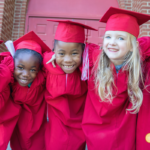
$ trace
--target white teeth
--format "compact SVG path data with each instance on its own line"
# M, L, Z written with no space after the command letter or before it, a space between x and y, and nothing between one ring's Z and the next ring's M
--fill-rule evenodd
M109 48L109 50L114 51L114 52L119 51L114 49Z
M70 66L63 66L67 68L72 68L73 66L74 65Z
M23 83L27 83L28 81L29 80L25 80L21 79L22 84Z

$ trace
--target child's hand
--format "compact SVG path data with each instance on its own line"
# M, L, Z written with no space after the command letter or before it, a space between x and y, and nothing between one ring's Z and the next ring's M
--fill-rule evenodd
M53 66L53 67L57 67L56 66L54 62L56 58L54 53L52 57L48 62L45 63L47 64L51 62Z
M4 57L4 58L1 62L1 64L3 64L7 66L13 74L14 70L14 61L12 56L6 56L8 57Z

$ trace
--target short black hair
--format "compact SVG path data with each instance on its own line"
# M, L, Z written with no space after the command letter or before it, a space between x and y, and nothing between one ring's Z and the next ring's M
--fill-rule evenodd
M33 50L27 49L18 49L15 53L14 58L14 62L15 60L18 56L20 53L29 53L37 57L39 61L39 64L41 70L42 66L43 59L41 55L42 54L40 54L37 52Z
M54 38L54 46L52 50L53 52L55 48L57 43L58 43L59 40L55 40ZM85 47L85 44L83 43L78 43L81 44L82 48L83 51Z

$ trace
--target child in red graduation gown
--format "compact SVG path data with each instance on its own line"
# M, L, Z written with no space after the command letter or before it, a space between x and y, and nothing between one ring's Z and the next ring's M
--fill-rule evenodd
M90 78L88 82L88 90L82 124L83 130L85 134L87 146L88 150L94 150L98 149L103 150L135 150L136 148L135 144L136 130L136 123L137 113L142 103L143 97L142 90L140 84L142 81L140 80L144 78L142 71L142 69L140 57L141 57L139 52L137 38L139 34L139 26L150 19L150 16L130 11L115 8L111 7L104 15L99 22L106 22L106 31L104 36L103 47L102 51L95 50L92 55L92 59L90 59Z
M8 143L10 139L16 124L19 117L20 111L20 106L14 104L10 95L10 83L12 83L14 81L13 74L14 65L13 60L9 52L4 52L0 53L0 150L6 150L7 148ZM1 44L4 41L0 41Z
M85 81L81 81L81 65L82 61L81 59L84 48L84 41L85 39L84 28L89 29L96 30L91 27L75 22L69 21L51 20L49 21L54 21L59 22L55 36L54 48L54 52L46 53L44 57L44 65L47 71L46 91L45 98L48 105L47 106L48 110L47 115L48 115L48 119L45 136L46 144L46 150L85 150L85 138L81 126L85 102L87 91L87 85ZM56 68L53 67L51 63L47 64L47 63L51 58L55 51L56 58ZM90 44L88 48L93 48L95 45Z
M16 104L20 104L21 108L22 108L20 116L13 134L11 140L11 144L12 150L45 150L45 142L44 138L46 118L46 104L44 99L45 85L45 76L43 71L42 70L42 56L43 52L47 51L51 51L50 50L44 42L32 31L15 41L14 42L14 47L16 51L14 57L14 61L15 65L14 74L15 81L12 85L12 95L13 99Z
M145 80L144 78L145 87L143 91L143 102L139 111L137 121L136 139L136 150L149 150L150 148L150 114L150 80L150 37L142 37L138 39L139 44L142 54L142 58L144 62L143 65L144 63L143 72L144 70Z

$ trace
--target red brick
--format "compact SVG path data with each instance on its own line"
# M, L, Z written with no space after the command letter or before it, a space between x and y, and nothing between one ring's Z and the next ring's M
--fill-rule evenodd
M142 32L143 35L147 35L147 32Z
M22 3L22 5L21 3L22 7L26 7L26 3Z
M150 9L150 6L145 7L147 6L143 6L142 9Z
M126 6L127 10L131 10L131 7L127 7Z
M147 6L147 3L145 1L141 3L141 6Z
M130 6L131 8L131 3L127 3L129 4L126 4L126 6Z
M22 4L22 1L16 1L16 4Z
M147 14L147 10L142 10L141 13L143 13Z

